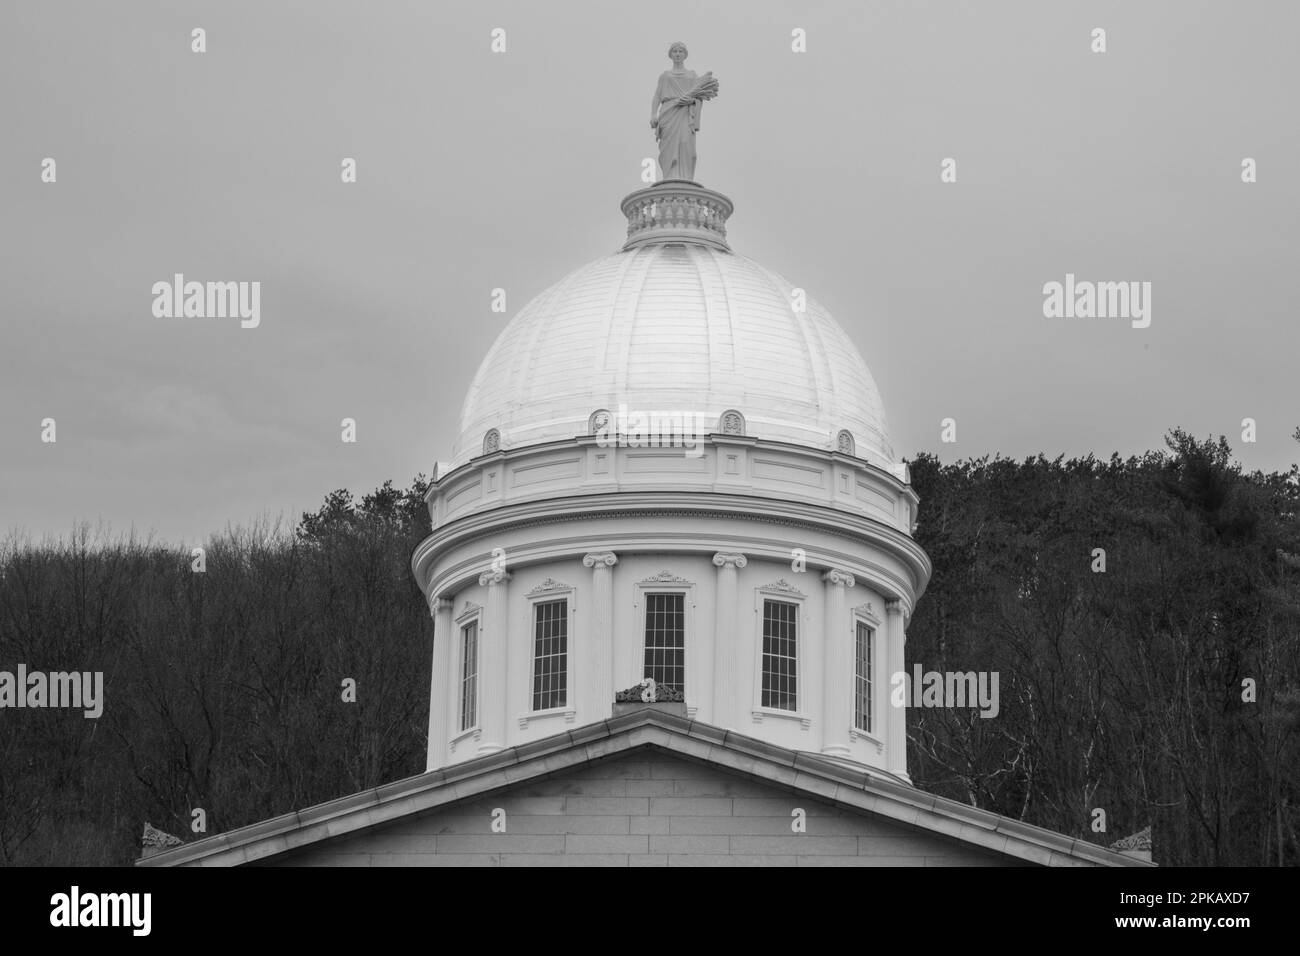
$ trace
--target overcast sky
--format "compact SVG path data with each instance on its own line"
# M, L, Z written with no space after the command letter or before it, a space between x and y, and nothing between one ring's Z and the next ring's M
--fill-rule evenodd
M81 518L189 544L262 515L294 517L340 486L360 494L392 477L399 485L451 455L463 393L498 331L534 295L579 265L618 249L626 229L618 201L639 186L640 160L655 153L648 104L673 39L689 44L688 67L719 76L722 95L704 108L696 178L735 200L731 244L823 301L851 335L877 378L899 455L1131 454L1158 447L1170 426L1227 436L1247 468L1284 469L1298 456L1300 346L1294 288L1300 242L1299 4L1278 2L676 2L70 2L19 0L0 15L0 528L60 535ZM242 330L237 319L155 319L151 286L179 271L194 280L261 281L261 326ZM1045 319L1042 286L1070 272L1082 280L1152 282L1151 327L1135 330L1126 319ZM356 157L359 183L340 183L340 160ZM489 311L492 288L507 289L509 314ZM957 419L957 443L940 444L940 419ZM341 418L358 420L358 443L340 442ZM207 29L207 53L190 53L191 28ZM1240 421L1257 419L1258 443L1242 445ZM1241 183L1242 158L1257 159L1258 183ZM957 159L957 183L939 182L943 158ZM1090 52L1092 28L1107 29L1107 53ZM489 51L492 28L506 29L507 53ZM57 183L39 181L44 157L57 160ZM807 53L790 52L792 29L807 30ZM57 443L40 442L45 417L57 420Z

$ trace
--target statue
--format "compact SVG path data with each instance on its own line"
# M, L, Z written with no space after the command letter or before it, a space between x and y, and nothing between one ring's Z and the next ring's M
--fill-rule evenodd
M664 179L694 180L696 160L695 135L700 126L702 102L717 96L718 84L709 71L699 78L695 72L683 68L688 53L685 43L673 42L668 53L674 67L661 74L652 100L650 124L660 145L659 162Z

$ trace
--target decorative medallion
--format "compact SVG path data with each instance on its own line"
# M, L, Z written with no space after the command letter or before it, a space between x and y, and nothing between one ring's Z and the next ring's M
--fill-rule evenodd
M852 434L847 430L841 430L838 434L836 442L838 451L844 454L851 455L855 455L855 443Z
M499 451L501 446L501 436L498 429L492 427L485 435L483 443L483 454L487 455Z
M722 413L720 417L720 428L723 435L745 436L746 432L746 425L744 417L738 410L731 409Z
M615 702L623 703L634 702L648 703L665 702L684 702L684 695L681 691L659 684L652 678L646 678L639 683L630 688L616 693Z

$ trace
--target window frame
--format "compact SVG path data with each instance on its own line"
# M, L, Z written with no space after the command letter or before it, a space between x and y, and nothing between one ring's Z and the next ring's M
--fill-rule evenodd
M754 659L753 670L752 719L755 724L771 718L797 721L805 731L810 729L812 718L806 708L808 703L806 679L809 658L807 640L813 622L807 606L808 596L783 579L755 589ZM764 628L764 607L766 600L795 606L795 709L789 710L763 705Z
M852 688L850 698L853 704L853 711L850 717L850 742L866 741L874 745L878 753L883 746L884 706L885 698L882 694L881 674L883 643L885 635L884 622L875 612L874 602L869 602L853 609L851 613L854 638L854 666L852 670ZM872 673L872 701L871 730L863 729L857 726L857 666L856 643L858 625L865 625L871 634Z
M456 621L458 638L456 659L457 663L456 675L457 727L453 740L476 733L481 728L481 686L480 679L482 671L482 611L476 610ZM465 726L466 701L465 697L466 635L470 628L473 628L474 645L473 700L473 719L469 726Z
M697 655L700 651L695 628L694 613L696 602L696 583L663 570L658 574L639 582L635 586L633 603L634 619L637 623L638 642L636 646L637 680L644 679L648 603L647 596L657 594L670 594L681 595L683 600L683 684L686 716L693 719L698 708L698 699L692 678L699 674L699 661Z
M518 721L520 730L527 729L531 721L562 716L567 724L575 722L577 712L577 696L575 654L577 621L578 589L574 586L547 578L525 594L524 629L528 643L525 695ZM565 676L565 704L550 708L533 709L537 666L536 643L537 610L539 605L562 601L566 601Z

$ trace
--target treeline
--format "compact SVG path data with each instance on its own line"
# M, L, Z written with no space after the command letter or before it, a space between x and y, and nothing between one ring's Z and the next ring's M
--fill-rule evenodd
M1001 713L991 720L966 710L912 709L908 716L910 776L923 789L1104 845L1151 825L1155 860L1163 865L1300 865L1300 478L1300 472L1243 474L1224 440L1199 442L1177 430L1168 437L1168 451L1125 460L983 459L944 465L927 455L912 463L913 481L922 501L917 537L934 562L934 577L909 627L906 660L939 671L998 671Z
M972 710L909 710L909 770L919 787L1103 845L1151 824L1157 861L1166 865L1297 865L1300 855L1300 472L1243 474L1223 440L1199 442L1175 431L1166 450L1124 460L983 459L946 465L926 455L911 464L922 502L917 537L934 561L934 576L910 624L906 660L927 670L999 672L1000 713L988 720ZM56 543L8 542L0 551L0 669L104 671L106 705L99 721L61 710L0 711L0 864L125 864L137 858L143 822L190 840L194 809L204 809L208 833L220 832L423 771L432 622L407 566L412 549L429 532L422 476L403 492L387 484L358 502L341 490L293 527L229 531L207 543L202 574L189 551L136 541L105 541L84 531ZM344 702L344 680L356 681L356 703ZM1106 832L1093 832L1096 809L1105 810Z
M432 624L407 564L414 547L429 532L422 477L405 493L387 485L356 503L347 492L334 492L316 514L304 515L297 528L262 527L227 532L206 544L201 574L190 551L135 541L104 541L83 528L69 539L35 546L11 539L0 554L0 669L104 671L105 708L98 721L71 710L0 710L0 862L11 865L128 864L138 857L144 821L187 840L195 839L193 809L205 810L207 833L216 833L424 771ZM344 703L343 680L356 681L356 703Z

